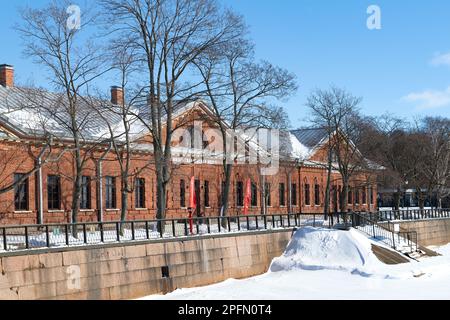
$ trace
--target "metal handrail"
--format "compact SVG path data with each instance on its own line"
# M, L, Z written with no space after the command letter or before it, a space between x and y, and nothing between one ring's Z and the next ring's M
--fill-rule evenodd
M372 214L370 218L364 215L357 213L353 213L353 217L352 221L353 227L384 243L388 245L394 249L400 252L399 248L397 247L395 237L396 239L396 235L399 243L402 240L407 243L410 247L412 252L417 252L419 247L418 242L418 235L416 231L401 231L397 234L394 230L394 227L390 221L387 221L388 228L374 220ZM379 218L376 215L375 218ZM369 225L369 228L366 226ZM363 222L361 225L361 221Z
M251 215L217 217L201 217L124 221L93 222L75 223L32 225L0 226L0 250L11 251L37 249L66 246L95 245L105 243L116 243L134 241L167 239L235 232L250 232L277 229L283 229L311 225L315 227L319 217L324 216L320 214L304 214L295 213L291 214Z

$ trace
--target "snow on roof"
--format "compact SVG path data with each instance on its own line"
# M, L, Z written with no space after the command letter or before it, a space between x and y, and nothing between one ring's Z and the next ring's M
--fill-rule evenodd
M302 129L299 129L291 131L291 135L292 133L297 139L300 143L309 148L315 148L323 139L327 137L328 134L326 129L324 128L306 128Z
M291 133L289 133L291 145L292 147L292 155L296 158L298 158L302 160L306 160L311 154L312 149L308 147L303 144Z

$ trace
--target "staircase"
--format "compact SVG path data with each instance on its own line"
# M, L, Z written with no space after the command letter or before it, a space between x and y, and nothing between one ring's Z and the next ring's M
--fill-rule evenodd
M435 252L423 247L418 244L418 239L417 232L413 231L407 231L400 229L400 232L394 232L394 226L390 221L379 223L371 219L368 216L357 213L352 213L352 226L358 230L366 234L388 246L396 251L404 257L404 256L417 261L421 258L439 255ZM400 259L396 258L389 254L389 250L385 249L380 246L375 246L374 253L379 256L380 260L389 264L392 263L405 263Z

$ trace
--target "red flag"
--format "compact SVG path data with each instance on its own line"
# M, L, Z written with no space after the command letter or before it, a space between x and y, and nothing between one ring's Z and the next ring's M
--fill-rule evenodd
M246 187L246 191L244 201L244 215L246 215L248 214L248 210L250 206L251 200L251 191L252 184L251 186L251 181L249 178L247 181Z
M190 232L192 235L193 231L193 218L192 220L193 215L196 210L197 206L196 200L195 181L195 177L193 177L191 178L190 187L190 206L189 204L190 209L189 216Z

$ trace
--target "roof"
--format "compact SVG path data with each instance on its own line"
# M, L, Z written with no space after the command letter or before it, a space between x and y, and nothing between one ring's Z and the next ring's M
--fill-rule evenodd
M327 137L328 133L326 129L324 128L307 128L303 129L299 129L291 131L291 134L295 136L295 137L298 141L299 142L306 147L311 148L315 148L321 141Z
M34 89L18 87L6 87L0 86L0 121L18 133L25 136L41 136L49 133L61 139L70 139L74 136L71 131L70 118L68 108L67 98L62 94L58 94L38 89ZM110 138L108 123L112 125L114 133L119 135L123 127L120 115L110 106L106 108L107 102L96 99L87 100L81 100L78 106L76 123L84 140L105 140ZM104 108L101 114L93 109Z

